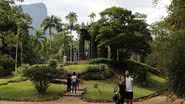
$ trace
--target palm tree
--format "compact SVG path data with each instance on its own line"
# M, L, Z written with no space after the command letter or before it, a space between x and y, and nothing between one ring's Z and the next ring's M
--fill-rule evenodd
M95 19L96 15L93 11L89 16L90 17L90 21L93 22L94 22L94 17Z
M36 50L39 54L40 58L41 59L45 58L43 57L46 56L47 52L46 51L46 47L47 43L46 45L47 39L44 35L43 30L36 30L35 36L34 34L32 37L33 44L36 48ZM41 61L40 59L38 63L42 62Z
M75 30L75 24L78 20L77 17L78 17L76 13L72 12L71 12L65 17L66 19L69 23L68 29L69 28L71 32L74 30Z
M62 31L62 26L61 19L53 15L52 16L45 18L41 25L42 28L43 26L44 30L43 28L44 32L47 32L45 31L49 29L50 43L50 50L52 54L52 59L53 57L52 46L51 42L52 36L52 29L56 29L58 32L61 31Z
M75 23L78 21L77 17L78 17L76 13L72 12L71 12L65 17L66 19L66 21L67 19L69 23L68 27L70 30L72 35L73 33L72 34L73 30L75 30L77 26L76 25ZM73 46L71 42L71 46L70 57L70 61L72 61L72 57L73 55L72 54Z

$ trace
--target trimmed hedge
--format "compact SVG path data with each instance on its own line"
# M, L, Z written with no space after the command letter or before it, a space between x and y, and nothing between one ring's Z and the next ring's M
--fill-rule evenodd
M48 65L52 68L56 69L58 64L58 63L57 59L51 59L48 61Z
M113 64L113 61L111 59L103 58L98 58L94 59L91 59L89 62L89 64L105 64L109 65Z
M106 79L111 77L112 75L111 69L106 65L104 64L99 64L101 65L93 66L88 67L87 71L84 75L84 79L87 80L101 80Z
M24 75L24 71L28 69L30 66L29 64L25 64L21 66L16 69L13 73L13 74L17 76L18 75L24 76L22 75Z
M50 85L51 81L55 79L55 77L56 79L58 75L58 71L47 65L34 65L30 66L27 70L24 71L24 76L31 80L33 82L34 86L38 92L40 94L44 94Z
M138 69L139 70L145 70L156 75L160 75L160 71L155 68L152 67L148 65L147 64L132 60L124 60L123 62L126 66L126 68L133 72L134 71Z
M72 74L72 72L75 72L81 74L82 77L86 80L101 80L109 78L112 76L112 72L108 65L104 64L94 64L96 65L92 64L94 65L90 64L82 64L78 65L74 65L66 66L60 69L61 71L62 69L65 74L63 77L67 77L67 74Z

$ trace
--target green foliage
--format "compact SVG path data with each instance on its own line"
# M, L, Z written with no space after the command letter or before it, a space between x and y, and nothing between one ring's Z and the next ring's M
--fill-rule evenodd
M49 66L50 67L54 69L56 69L58 64L58 60L54 59L50 59L48 62Z
M92 66L88 67L87 71L84 75L84 79L89 80L101 80L109 78L112 76L112 72L110 68L106 65L104 64L99 64L101 65Z
M5 54L1 54L0 57L0 67L1 65L0 72L0 76L9 75L10 75L14 68L14 66L15 60L10 56Z
M185 47L184 45L185 43L185 37L184 32L178 32L174 34L173 34L170 42L171 44L171 46L169 50L168 50L170 54L169 55L171 56L168 56L170 61L168 64L169 74L168 73L169 77L170 85L170 90L174 93L179 97L184 97L185 95L185 84L183 80L185 77L184 73L185 73L184 67L185 69L185 64L184 57L185 59L184 53L185 55L185 49L184 51Z
M126 60L122 63L127 66L124 68L128 70L129 70L132 76L134 77L135 81L139 83L144 86L147 86L148 84L149 73L153 73L159 75L160 73L158 70L150 66L149 66L146 64L131 60Z
M24 76L28 78L32 81L34 86L37 90L39 94L44 94L50 85L51 80L55 79L57 76L58 71L57 70L52 68L47 65L33 65L29 67L28 70L25 70L24 75Z
M28 64L23 64L23 65L17 68L13 73L14 75L19 76L19 75L23 76L24 75L24 71L28 69L30 65Z
M89 64L105 64L109 65L113 64L113 61L111 59L103 58L98 58L94 59L91 59L89 62Z
M113 75L112 74L111 68L108 67L108 65L102 64L82 64L78 65L72 65L66 66L63 68L66 74L72 74L70 73L75 72L81 74L83 74L81 75L85 78L83 79L90 80L100 80L109 78Z
M106 46L110 46L111 50L112 56L111 56L113 60L116 60L117 52L115 51L120 50L120 54L126 55L124 56L119 56L123 58L127 57L126 58L130 56L131 52L143 56L143 57L150 52L150 48L149 41L153 40L148 29L147 28L148 25L147 24L145 21L146 16L138 13L134 14L130 11L126 9L119 7L112 7L106 9L100 13L101 17L101 19L97 22L92 24L89 31L92 38L96 40L97 43L98 41L98 47L101 48ZM102 51L98 53L103 53L104 56L106 54Z

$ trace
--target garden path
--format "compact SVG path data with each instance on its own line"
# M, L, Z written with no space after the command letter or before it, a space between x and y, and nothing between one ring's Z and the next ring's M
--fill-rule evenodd
M112 103L90 103L82 101L79 97L65 96L64 97L57 100L52 101L40 102L23 102L7 101L0 101L0 104L114 104ZM133 104L181 104L180 101L178 101L171 103L173 102L168 102L166 97L164 96L160 96L156 97L146 100L142 102L136 102Z

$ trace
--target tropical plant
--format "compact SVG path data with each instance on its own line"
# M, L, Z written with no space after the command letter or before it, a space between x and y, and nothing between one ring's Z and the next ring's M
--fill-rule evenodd
M75 23L78 21L77 17L78 17L76 13L72 12L71 12L65 17L66 19L66 21L67 19L69 23L67 27L68 27L68 28L71 32L72 36L73 35L73 31L77 29L78 27L79 26ZM72 61L72 56L73 44L71 43L70 57L70 61Z
M90 21L93 22L94 22L94 20L96 16L97 15L93 12L88 16L90 17Z
M41 27L45 28L43 29L45 33L47 29L48 31L49 29L50 43L50 51L53 59L52 43L52 34L53 36L52 30L54 29L58 31L58 32L62 31L62 28L63 24L61 23L61 19L53 15L52 16L45 18L41 25Z
M34 86L38 92L40 94L44 94L50 85L51 81L57 77L58 70L57 72L57 70L52 68L47 65L34 65L30 66L27 70L24 71L24 76L31 80L32 81Z

